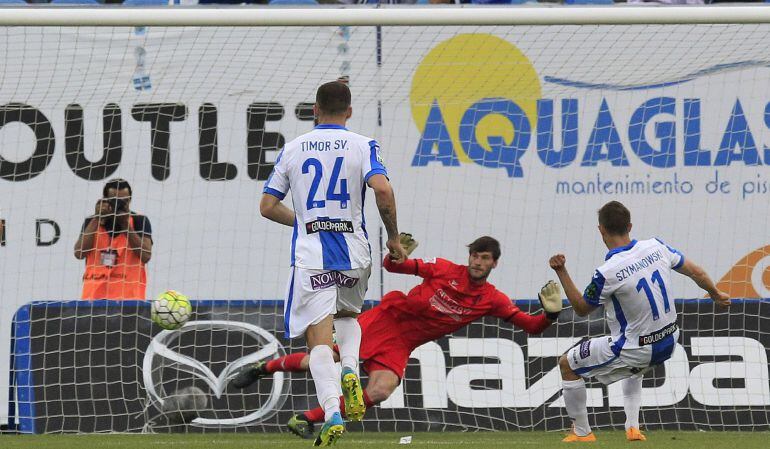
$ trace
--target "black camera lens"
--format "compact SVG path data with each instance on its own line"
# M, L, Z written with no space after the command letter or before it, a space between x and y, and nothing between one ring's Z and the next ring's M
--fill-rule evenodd
M113 213L124 213L128 212L127 204L126 204L125 200L118 198L112 197L114 198L107 198L105 199L108 203Z

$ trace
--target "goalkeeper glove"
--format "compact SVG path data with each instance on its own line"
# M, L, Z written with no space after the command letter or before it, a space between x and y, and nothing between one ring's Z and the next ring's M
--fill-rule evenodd
M538 297L548 319L554 321L557 319L562 308L561 288L559 284L552 280L549 280L541 289Z
M412 252L416 249L419 244L416 240L413 239L411 234L401 232L399 235L399 240L401 245L405 250L408 257Z

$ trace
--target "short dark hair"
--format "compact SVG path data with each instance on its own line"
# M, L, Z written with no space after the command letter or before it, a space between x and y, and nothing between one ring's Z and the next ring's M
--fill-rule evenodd
M476 253L484 252L488 252L492 253L493 258L496 262L498 260L501 254L500 244L497 240L492 237L488 236L483 236L478 238L468 245L469 250L469 254Z
M631 221L630 211L621 203L617 201L612 201L602 206L598 211L598 216L599 224L603 226L608 233L620 236L628 234Z
M132 190L130 184L125 179L119 178L115 178L110 180L104 185L103 190L103 197L107 197L109 189L114 189L117 191L125 189L128 189L130 197L132 194Z
M351 103L351 91L345 83L338 81L333 81L323 84L318 88L316 96L316 104L321 112L331 115L338 115L346 112Z

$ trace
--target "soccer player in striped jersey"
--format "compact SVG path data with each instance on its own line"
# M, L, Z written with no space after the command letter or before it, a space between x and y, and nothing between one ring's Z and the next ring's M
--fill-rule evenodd
M559 361L563 382L563 395L567 412L573 422L572 429L563 442L588 442L597 440L588 424L584 378L592 377L606 385L622 380L627 439L631 441L647 439L639 430L639 412L641 401L642 378L646 372L670 358L679 336L676 311L669 288L672 271L688 276L720 306L730 305L730 297L717 289L713 281L703 269L674 249L656 238L637 241L630 238L631 223L630 212L624 205L612 200L598 211L599 231L605 244L609 250L602 265L595 270L591 281L581 296L565 267L566 257L560 254L551 257L549 263L558 275L570 303L578 316L585 316L598 307L604 307L604 314L611 331L611 336L588 339L570 349Z
M350 89L343 83L336 81L324 84L317 90L314 110L318 123L313 130L287 143L278 156L273 171L265 184L259 210L264 217L293 228L291 247L291 273L287 289L284 321L286 336L292 338L304 335L310 349L309 366L319 401L324 410L324 426L315 442L315 446L327 446L334 443L345 431L337 390L338 382L332 347L333 328L336 332L342 368L342 390L348 419L361 420L365 411L363 393L357 372L361 330L356 318L362 306L371 269L371 255L363 209L367 185L374 190L375 200L388 235L387 247L398 263L407 257L399 241L395 199L376 140L348 131L344 126L352 114ZM281 203L290 190L294 207L293 211Z

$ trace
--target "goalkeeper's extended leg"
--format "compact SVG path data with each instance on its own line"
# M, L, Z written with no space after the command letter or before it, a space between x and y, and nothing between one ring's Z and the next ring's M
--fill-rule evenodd
M320 406L313 409L303 412L300 416L305 419L309 423L319 423L324 422L324 409ZM373 402L370 398L366 390L363 390L363 396L364 402L367 409L382 401ZM343 417L348 418L343 396L340 396L340 409Z
M262 377L267 376L276 372L303 372L308 370L309 361L309 357L307 353L293 353L268 361L262 361L242 367L234 378L229 383L234 387L240 389L246 388L256 382Z
M639 417L641 400L642 380L642 376L633 376L622 381L622 385L624 405L624 409L626 416L625 428L628 441L646 441L646 437L641 433L639 423Z
M399 377L391 371L387 370L372 370L369 374L369 381L363 393L364 401L367 409L387 399L397 387L400 382ZM325 418L325 413L323 407L317 407L299 415L302 420L310 424L323 422ZM340 406L343 416L345 416L344 401L340 397ZM293 431L292 432L302 437L300 433Z

